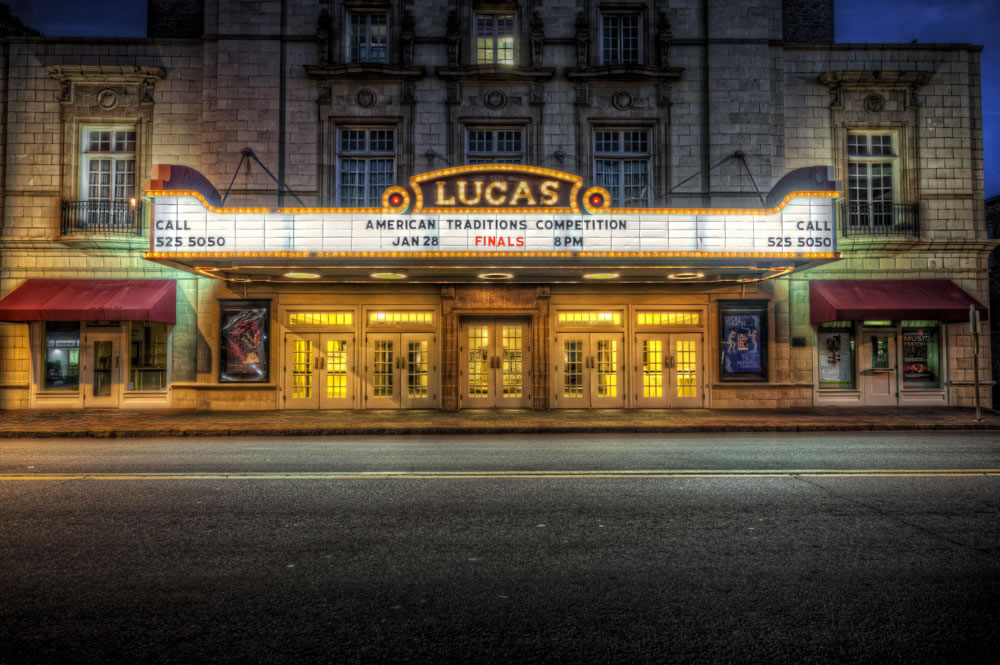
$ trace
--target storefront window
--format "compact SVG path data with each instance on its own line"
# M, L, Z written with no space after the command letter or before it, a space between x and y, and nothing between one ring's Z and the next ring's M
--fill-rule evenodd
M168 335L167 324L156 322L132 322L130 326L130 357L128 390L147 391L164 390L166 386L167 348L167 339Z
M46 322L44 336L44 351L45 363L43 384L45 389L77 389L79 385L80 365L80 322Z
M940 388L940 339L938 322L930 321L902 321L903 374L904 387L917 388Z
M827 325L820 328L818 333L819 377L819 387L826 389L853 389L855 385L855 340L853 330L853 323L847 322L843 325Z

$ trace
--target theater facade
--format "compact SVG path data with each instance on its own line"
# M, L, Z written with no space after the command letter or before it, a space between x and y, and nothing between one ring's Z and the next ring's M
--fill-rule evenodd
M972 405L975 388L970 317L987 319L988 255L983 198L979 47L965 45L848 45L832 43L832 3L744 1L725 14L711 14L708 4L647 1L638 3L308 2L259 3L258 12L236 11L248 3L162 3L150 2L150 37L144 40L7 38L4 53L4 167L0 275L0 405L4 408L397 409L685 408ZM982 326L979 390L990 400L988 325Z

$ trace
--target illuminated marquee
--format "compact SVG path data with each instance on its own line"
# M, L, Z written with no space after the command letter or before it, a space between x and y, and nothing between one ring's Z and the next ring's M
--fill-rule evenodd
M615 208L607 191L597 186L584 190L581 177L538 167L495 164L444 169L411 177L408 188L393 186L384 191L381 208L222 208L212 204L204 194L195 190L154 189L145 193L154 200L150 258L180 254L221 256L288 252L300 256L490 255L495 254L598 256L606 253L643 255L670 253L769 254L833 257L836 250L833 199L841 195L834 188L792 191L766 209Z

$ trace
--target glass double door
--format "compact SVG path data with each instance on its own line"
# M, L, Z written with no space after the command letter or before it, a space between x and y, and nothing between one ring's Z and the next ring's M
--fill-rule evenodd
M635 359L635 406L639 408L699 408L703 406L701 342L701 334L640 334L636 336Z
M465 408L530 408L530 326L528 320L484 319L473 319L463 322L460 341L460 384L461 406Z
M553 406L557 408L621 408L625 406L624 365L624 335L620 333L558 333L556 337L555 364L555 390Z
M311 409L354 408L356 400L356 385L354 335L347 333L311 333L307 334L287 334L285 338L286 368L284 403L285 408Z
M366 391L364 405L368 408L432 408L438 405L437 385L436 338L430 333L380 333L366 335L365 364Z

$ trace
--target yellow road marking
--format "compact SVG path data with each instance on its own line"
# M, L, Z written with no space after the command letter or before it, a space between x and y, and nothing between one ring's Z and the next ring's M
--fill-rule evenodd
M1000 469L860 469L838 470L800 469L796 470L676 470L510 471L344 472L249 472L143 473L40 473L0 474L0 481L44 480L49 481L88 480L349 480L396 479L512 479L607 478L777 478L810 477L845 478L878 477L967 477L1000 476Z

